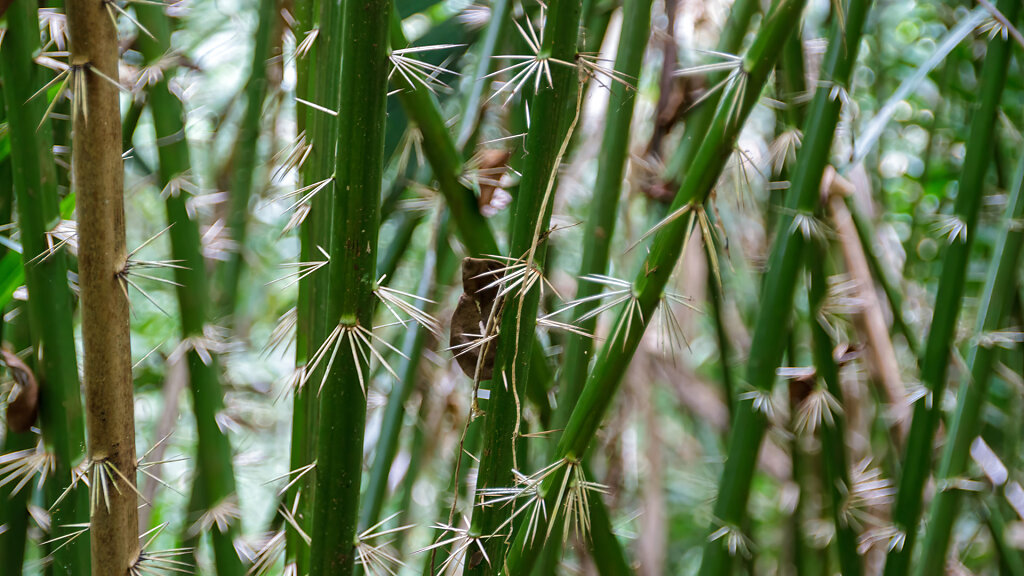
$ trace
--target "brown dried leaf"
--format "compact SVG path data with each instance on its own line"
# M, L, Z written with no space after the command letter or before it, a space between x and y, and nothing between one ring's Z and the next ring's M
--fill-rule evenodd
M5 348L0 348L0 359L8 368L15 383L7 408L7 422L10 429L15 432L28 432L35 422L38 414L38 399L39 393L38 384L32 371L17 355Z
M483 337L488 319L494 305L499 289L498 285L487 287L496 281L504 264L496 260L471 258L463 259L463 293L452 316L449 346L453 348L457 362L465 374L471 378L475 377L482 348L485 352L479 375L480 380L490 380L492 376L496 347L493 341L478 347L463 351L466 345Z

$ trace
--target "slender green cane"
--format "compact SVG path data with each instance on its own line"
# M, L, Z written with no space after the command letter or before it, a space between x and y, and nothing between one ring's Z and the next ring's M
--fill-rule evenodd
M982 201L985 175L994 152L993 137L999 104L1005 84L1012 46L1011 41L996 37L990 42L982 70L978 96L978 107L973 117L947 244L942 257L942 270L935 301L935 311L926 344L921 370L921 381L928 391L926 398L915 404L902 475L900 479L892 518L902 537L888 554L884 574L888 576L902 576L908 572L915 542L924 488L931 469L933 439L941 414L940 400L945 390L946 376L965 284L968 259L978 223L978 216ZM1001 0L996 7L1014 21L1020 4L1012 0Z
M0 534L0 566L8 567L12 576L21 576L24 560L28 530L29 515L27 506L32 497L34 484L30 482L17 493L13 492L17 483L12 483L0 489L0 501L5 502L0 508L0 525L5 528ZM12 224L12 214L14 190L11 161L9 155L0 161L0 222ZM16 432L8 425L0 445L0 453L7 454L34 448L37 441L36 435L28 431ZM0 341L11 341L13 332L4 320L0 318L0 330L3 336ZM0 257L4 257L9 253L7 247L0 247ZM0 121L7 122L4 110L0 109Z
M239 248L218 266L215 300L220 317L229 317L234 314L237 304L238 288L243 266L246 230L250 200L254 190L254 179L258 172L257 165L258 147L263 107L267 92L267 69L266 62L270 56L273 30L278 17L276 0L260 0L258 10L259 20L252 57L250 73L245 89L246 108L240 124L233 164L231 187L227 202L225 223L232 239Z
M303 143L311 147L310 156L300 170L302 188L314 185L329 175L326 167L333 169L335 144L333 130L327 130L326 122L333 128L333 118L318 110L304 106L297 100L316 101L325 94L319 79L321 72L336 80L337 72L319 70L321 66L331 63L340 69L340 53L337 60L330 60L329 49L340 45L335 29L338 25L336 17L321 21L321 10L336 9L336 3L316 0L297 0L295 4L295 34L317 34L316 39L306 55L296 54L296 104L297 132L304 135ZM319 426L319 400L310 386L299 386L294 391L289 470L301 471L314 462L316 455L316 433ZM324 322L320 322L320 331L314 334L314 285L319 281L324 288L328 279L325 271L299 280L296 310L296 377L302 377L314 342L322 342ZM325 210L331 192L324 192L323 196L314 197L309 206L310 210L300 228L300 262L318 261L322 256L316 246L326 243L326 237L317 235L324 221L329 221L330 212ZM315 468L307 471L285 494L285 505L294 507L294 520L303 533L311 532L316 473ZM294 565L297 574L308 574L310 546L295 527L287 524L285 562L287 566ZM321 30L316 26L323 21L325 37L320 37ZM329 105L336 105L335 97Z
M364 529L377 523L385 500L391 466L399 447L400 434L408 400L416 383L420 361L427 338L427 328L417 324L408 328L402 346L404 356L399 373L401 377L395 384L389 395L365 494L360 524ZM428 252L421 274L421 279L416 296L425 300L418 300L414 305L423 310L437 288L437 280L453 272L455 259L447 239L447 217L438 223L434 235L434 249Z
M577 278L607 273L611 243L617 218L623 175L628 155L630 129L634 106L636 89L621 82L612 81L598 170L589 216L586 221L584 232L585 244ZM614 69L630 82L637 82L650 30L651 0L627 0L624 4L623 23ZM553 425L553 429L562 429L566 423L584 384L593 347L593 339L570 333L567 337L564 374L559 382L558 402ZM583 332L594 333L597 322L596 317L578 321L599 305L597 301L581 303L576 309L576 324ZM579 281L576 296L577 301L592 297L600 292L601 285L594 282Z
M12 141L11 158L26 281L29 297L27 308L33 347L42 357L35 367L41 390L40 421L46 450L55 456L55 469L47 484L46 502L52 504L72 482L72 471L84 456L85 432L72 323L72 295L67 280L67 255L61 248L49 254L47 233L58 224L57 176L53 156L50 124L44 120L46 106L45 97L31 97L46 84L41 68L33 62L33 56L40 50L36 4L23 0L17 0L9 6L6 15L8 26L0 51L9 133ZM88 493L79 487L50 513L57 534L67 530L66 526L88 522ZM89 573L89 543L80 539L56 552L53 559L55 568L77 574Z
M533 98L530 109L531 127L526 138L527 157L513 209L509 256L523 268L522 284L512 289L503 307L494 368L495 378L491 383L477 486L477 490L511 486L516 460L514 454L520 429L521 410L517 398L524 397L529 384L531 357L542 281L539 277L544 264L546 245L542 238L550 222L556 172L579 116L577 94L581 87L576 67L549 61L551 86L543 83ZM575 60L581 6L577 0L558 0L549 7L538 58L556 59L567 64ZM472 529L478 535L494 535L507 516L507 511L493 505L474 509ZM495 574L499 569L503 546L502 538L489 538L484 544L493 563L467 564L468 574Z
M350 575L354 568L366 403L364 374L369 374L368 362L374 303L375 266L383 163L386 99L389 64L387 51L391 0L345 0L342 6L342 60L339 109L337 140L339 153L334 175L336 188L329 270L332 295L326 309L328 322L335 322L339 344L348 348L335 357L320 392L321 403L310 576Z
M757 455L767 422L764 411L754 406L768 394L775 380L775 371L781 361L783 340L777 333L789 324L796 279L802 263L804 245L816 234L815 207L818 202L820 182L828 159L843 100L842 92L847 90L863 26L870 4L868 0L852 0L847 4L845 21L835 17L817 89L803 129L804 138L787 196L787 212L780 218L762 293L762 304L751 346L747 377L753 391L738 404L725 468L723 472L714 513L712 536L706 545L700 575L719 574L728 569L735 540L744 538L738 528L743 522Z
M609 114L605 122L598 172L595 183L590 214L585 223L584 237L589 240L585 243L577 279L607 273L611 243L615 228L622 189L622 180L627 160L636 90L634 83L638 83L643 58L650 32L651 0L628 0L624 3L621 33L614 68L625 82L611 81L608 106ZM593 339L573 332L566 335L566 353L563 359L564 372L559 380L557 408L550 428L560 430L564 427L583 387L593 348ZM618 541L608 531L610 527L603 501L596 497L592 503L595 514L594 538L603 542L593 549L605 557L596 564L609 569L628 567ZM600 304L596 300L584 301L600 293L601 285L594 282L578 281L576 300L585 302L576 307L575 324L585 333L595 333L597 316L579 321ZM551 573L551 563L556 562L560 555L559 541L554 541L545 550L545 562L550 568L544 573Z
M849 463L847 453L845 416L841 410L834 410L830 404L830 399L837 401L840 407L844 405L838 367L833 357L834 342L822 322L820 310L825 301L827 291L825 267L826 252L820 243L812 243L807 250L807 266L810 272L809 293L810 307L812 311L811 327L816 374L818 381L824 384L824 389L814 392L819 395L817 402L825 402L821 426L822 458L824 465L823 480L836 532L836 542L841 572L844 576L857 576L863 572L861 560L857 550L858 534L847 503L852 486L849 473Z
M679 182L687 173L694 161L699 148L715 117L717 108L722 96L722 91L711 94L701 102L687 116L683 137L666 167L666 178L673 182ZM755 0L737 0L733 4L716 46L716 51L728 54L735 54L739 52L751 20L759 5ZM727 75L723 72L709 75L707 79L708 85L713 87L726 80Z
M198 434L198 465L195 481L202 484L204 497L198 504L208 511L224 506L237 505L237 499L230 441L217 424L217 416L224 408L223 392L219 379L218 356L205 344L210 323L211 302L205 262L203 257L198 220L189 214L187 189L191 173L190 153L185 131L183 103L170 92L166 79L174 75L172 70L164 70L164 78L149 88L149 101L155 130L159 164L159 181L164 190L172 255L182 266L174 269L182 336L182 349L186 356ZM136 8L140 21L156 38L139 37L140 47L148 62L157 63L170 48L170 28L168 20L160 6L141 5ZM215 528L211 532L217 570L220 575L240 575L245 571L232 543L241 529L238 519L227 516L226 529Z
M1024 162L1022 162L1012 183L1003 224L1004 232L997 243L982 297L977 322L977 344L970 347L968 358L969 375L963 378L958 395L958 408L950 430L936 477L939 489L931 503L922 559L914 569L914 574L925 576L944 569L952 529L961 492L954 485L955 479L965 471L972 443L981 431L981 416L988 394L989 383L1000 348L999 330L1005 326L1018 280L1020 256L1024 233L1020 223L1024 217Z
M694 160L693 169L687 171L668 217L656 233L652 246L634 284L632 301L613 324L612 335L603 346L559 443L557 454L565 463L558 472L548 475L539 489L550 515L562 513L555 505L563 500L565 475L584 454L612 400L627 366L639 343L644 331L643 318L649 318L661 300L662 293L684 248L684 240L691 234L695 216L708 196L723 168L747 115L758 100L783 43L804 6L803 0L780 0L773 5L752 45L736 70L734 79L726 87L722 102ZM534 560L534 549L543 538L530 538L527 530L519 528L506 561L510 574L523 574L528 572Z

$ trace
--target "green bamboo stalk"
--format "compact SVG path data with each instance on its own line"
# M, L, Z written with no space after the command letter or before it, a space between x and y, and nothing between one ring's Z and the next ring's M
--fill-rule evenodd
M611 243L614 234L622 188L623 175L629 153L630 129L637 89L619 82L612 82L611 86L598 169L589 214L585 224L584 234L585 242L577 278L605 274L608 268ZM614 69L631 82L638 82L643 58L650 32L651 0L625 0L623 9L622 28ZM587 369L593 348L593 339L570 333L566 338L566 352L563 360L564 374L559 382L557 407L552 425L553 429L563 429L586 380ZM594 333L597 322L596 316L580 322L579 319L592 311L600 302L594 301L578 305L574 323L584 332ZM603 286L594 282L578 281L576 299L583 300L599 293Z
M311 108L306 113L307 131L312 151L303 171L303 186L326 182L324 189L315 195L310 202L309 212L302 226L302 241L301 256L304 261L316 261L323 257L318 249L331 250L334 207L337 181L334 177L338 146L337 117ZM342 51L342 24L341 3L337 1L320 1L318 9L318 34L314 50L312 102L331 110L339 110ZM306 303L300 302L299 318L308 314L308 334L303 351L297 351L297 355L302 355L302 372L311 371L308 361L324 343L334 325L327 309L331 306L330 269L323 269L302 280L300 288L300 299L305 288ZM321 381L324 369L322 365L318 370L306 375L313 384L300 387L296 403L299 407L293 422L293 446L291 470L300 470L316 461L321 404L315 384ZM289 503L300 497L296 520L306 534L312 534L319 472L314 467L296 485L295 495L289 494ZM295 564L300 575L311 571L311 548L290 525L287 529L286 562Z
M736 395L736 386L732 363L732 347L726 319L726 281L723 277L719 283L713 274L708 274L707 284L712 317L714 321L716 341L718 346L720 377L730 418L730 421L735 412ZM712 251L717 248L711 245L704 247L709 270L713 269Z
M399 88L398 97L404 108L420 131L424 141L424 153L433 171L441 192L444 197L457 233L467 250L468 255L476 257L491 257L501 253L489 222L479 211L478 199L473 191L463 184L460 178L463 173L462 155L457 148L440 113L437 103L429 90L419 84L411 85L400 75L395 75L394 81ZM551 381L551 371L545 360L543 348L535 343L531 353L534 361L530 362L530 369L537 382L546 384ZM545 391L546 386L537 385L528 390L529 398L539 409L543 419L551 410ZM399 50L409 46L398 18L393 16L390 31L391 50Z
M455 146L465 156L472 151L479 125L479 120L484 110L481 101L490 84L489 75L493 66L493 57L504 39L506 31L509 27L512 4L511 0L496 0L490 5L491 17L482 38L478 43L477 62L473 70L471 86L464 101L462 121L459 126Z
M721 91L709 96L687 115L684 134L665 170L665 179L675 184L681 182L693 163L700 146L714 119L722 95ZM759 3L753 0L736 0L733 4L716 46L716 51L728 54L737 54L740 50L752 17L759 7ZM726 72L708 74L707 82L709 87L715 86L726 79Z
M569 468L582 458L612 400L627 366L643 335L644 327L641 321L632 322L634 317L650 318L658 304L673 269L683 251L684 241L692 231L693 216L707 198L724 166L745 119L759 98L782 44L792 30L792 22L797 19L804 6L803 0L777 0L736 72L736 79L726 87L722 102L694 160L693 169L687 171L671 208L671 215L656 234L650 251L634 283L634 304L623 311L613 325L613 335L603 346L559 443L557 453L567 465L545 479L539 490L547 503L549 515L558 516L561 511L554 507L563 494L559 489ZM534 549L541 538L530 540L525 529L518 529L506 561L509 575L528 573L534 560ZM690 219L680 217L690 211Z
M525 397L530 383L531 349L534 345L541 282L531 276L543 270L547 245L540 236L548 230L553 204L556 172L579 116L578 94L580 87L578 71L573 67L551 63L550 86L543 80L530 105L531 127L526 137L527 156L513 207L508 255L526 266L522 287L511 292L502 308L500 330L502 336L497 343L493 378L490 389L477 485L477 490L512 486L517 436L521 419L515 397ZM577 0L559 0L549 5L539 57L573 62L576 55L581 5ZM473 512L471 532L477 535L493 535L509 513L498 506L478 507ZM467 574L495 574L501 567L503 538L487 538L485 547L492 563L467 563ZM536 284L527 291L527 281Z
M257 161L262 111L267 92L267 63L273 43L272 38L274 23L278 20L277 4L276 0L259 0L258 16L259 20L252 57L250 74L244 90L246 106L240 125L233 161L231 187L226 206L225 222L228 232L239 248L217 267L215 302L220 316L227 318L235 314L238 298L238 288L244 261L244 250L250 199L254 191L254 180L257 173Z
M416 324L407 329L401 348L404 355L399 370L400 379L395 383L389 394L363 501L360 526L365 529L376 524L379 520L387 492L389 474L399 447L400 434L408 401L416 384L419 367L428 333L424 326ZM447 216L443 214L434 231L433 249L429 251L425 259L417 292L418 299L414 305L424 311L428 302L438 290L438 280L450 277L454 272L456 260L447 239Z
M593 192L590 216L586 220L584 232L585 243L577 278L605 274L608 268L611 243L615 228L630 140L630 131L637 88L622 82L611 82L608 106L609 114L606 118L597 174ZM626 0L623 7L622 27L613 69L630 83L638 83L644 54L650 33L651 0ZM593 339L569 332L565 337L565 355L562 361L563 374L559 381L557 407L550 428L556 430L563 429L583 387L593 348ZM606 568L602 574L628 571L628 563L619 543L611 533L608 515L601 498L593 498L594 544L592 551L601 556L596 565ZM579 320L600 304L594 300L576 306L574 323L585 333L595 333L597 317ZM542 573L551 575L560 556L560 541L553 541L544 551L546 568ZM602 287L596 282L578 281L575 300L584 300L598 294Z
M1005 327L1018 279L1020 256L1024 235L1020 225L1024 212L1024 163L1022 161L1012 183L1003 224L1003 233L997 243L982 297L977 320L977 344L970 347L968 358L969 375L963 377L958 395L958 404L936 477L939 488L931 503L921 561L914 567L914 573L922 576L942 571L945 567L952 527L955 520L960 492L952 482L966 470L972 443L981 431L981 415L987 399L992 372L1000 350L995 332ZM1009 18L1014 18L1013 14L1005 14Z
M8 26L0 51L9 131L12 142L11 156L26 283L29 292L28 313L33 348L42 356L36 365L36 376L41 385L40 422L46 450L55 456L55 469L47 484L46 502L52 504L72 482L72 469L84 458L85 434L72 323L72 296L67 281L67 255L62 249L47 256L47 234L59 221L56 170L51 150L52 140L50 123L43 121L47 104L44 97L31 98L46 82L41 69L33 63L33 57L40 49L36 4L25 0L15 0L6 11ZM56 528L88 522L88 493L83 489L76 490L51 512L52 523ZM89 545L81 539L56 552L53 560L56 568L83 575L89 571Z
M836 532L836 544L841 572L844 576L856 576L863 573L862 564L857 550L858 534L846 503L852 488L849 471L849 462L847 454L845 415L840 411L833 411L831 407L826 405L830 414L821 421L821 455L824 465L823 481ZM826 252L822 245L815 243L807 247L807 266L810 272L809 299L812 316L810 320L817 380L825 385L821 394L826 393L839 402L840 407L845 405L839 377L839 368L833 356L834 344L830 335L821 322L819 312L825 302L827 287L825 268Z
M12 576L21 576L23 568L28 532L29 515L27 506L33 495L34 484L30 483L23 487L20 492L14 493L15 483L0 488L0 501L5 503L0 509L0 566L6 566ZM9 152L0 161L0 223L13 224L12 215L14 195L12 166ZM13 431L8 421L0 447L0 453L7 454L34 448L37 442L36 435L30 431ZM0 317L0 343L14 340L15 331ZM8 250L6 246L0 246L0 258L6 258L8 254L19 255ZM0 122L6 122L5 108L0 107ZM6 138L9 150L9 134ZM13 376L9 368L8 375ZM0 307L1 314L4 307Z
M337 140L340 153L335 168L334 229L331 242L329 272L332 290L325 315L351 341L340 345L363 349L364 355L340 353L328 370L321 396L321 413L318 440L317 473L310 575L315 576L352 574L354 567L366 401L363 374L369 374L367 349L358 342L357 330L372 330L376 256L383 161L387 81L389 69L388 42L391 0L344 0L342 7L342 58L339 109Z
M803 131L803 142L792 175L791 186L787 194L787 212L780 217L762 292L762 304L750 350L747 379L756 394L767 394L775 380L775 371L781 361L783 340L778 334L788 326L796 280L802 261L804 248L811 234L801 230L813 226L815 207L818 203L820 182L827 163L843 99L832 95L833 89L846 90L855 61L861 33L870 5L869 0L850 0L845 10L845 20L834 18L829 43L815 96L810 106ZM720 537L710 539L705 549L700 575L719 574L728 569L731 559L729 538L742 538L738 528L743 522L757 455L767 422L764 413L754 407L754 398L738 403L725 469L722 474L715 510L715 526L711 529Z
M182 102L169 91L168 80L175 73L173 68L165 71L162 79L149 88L149 102L154 124L159 163L158 172L160 185L168 192L165 200L172 256L182 266L174 270L183 344L187 349L186 356L198 434L198 465L194 481L203 486L199 507L210 510L222 505L229 505L237 499L230 441L217 424L217 414L224 409L223 391L219 379L219 365L216 354L206 350L202 356L196 348L203 349L204 331L210 321L211 305L209 287L200 239L199 222L191 217L187 208L188 195L180 190L182 180L190 178L191 166L190 153L185 131L185 115ZM139 20L155 37L141 35L138 41L141 50L148 63L157 63L170 49L170 26L161 6L141 5L136 7ZM229 518L227 530L214 529L211 533L218 575L243 575L244 569L232 542L239 535L240 523L237 518Z
M129 272L125 234L119 90L109 79L119 76L119 51L116 27L102 2L69 2L66 10L71 43L72 85L79 81L73 97L72 171L78 199L78 271L81 301L85 400L90 476L94 484L105 481L117 488L104 494L101 502L91 502L90 538L93 575L121 575L132 569L139 559L133 386L128 297L125 277Z
M321 123L326 115L314 109L302 106L297 100L314 101L319 97L318 78L321 57L329 57L326 52L321 53L321 48L325 43L329 46L339 44L328 24L329 39L320 38L318 28L321 9L326 9L319 0L296 0L294 13L296 37L309 33L317 32L317 39L305 57L298 55L296 61L296 115L297 133L305 135L304 144L312 147L311 156L300 170L301 186L313 185L322 172L324 154L318 154L321 148L328 148L333 159L333 134L328 135ZM289 470L300 470L314 462L315 458L319 408L318 397L309 387L301 386L294 391ZM322 272L315 277L299 279L296 309L295 367L298 374L302 374L311 352L310 347L313 340L313 284L326 273ZM298 500L293 519L306 534L310 533L316 470L312 469L300 478L285 494L285 504L293 507ZM285 565L294 565L297 574L308 574L310 547L295 528L286 523ZM305 222L300 227L300 262L316 261L321 256L317 248L316 221L323 211L321 202L316 212L311 206Z
M0 488L0 501L5 502L0 508L0 546L0 565L9 570L11 576L21 576L24 569L30 517L28 507L33 498L35 483L30 481L18 492L14 494L15 482ZM7 425L0 452L7 454L36 448L39 441L38 435L30 431L16 432ZM29 337L24 315L19 313L11 323L3 322L5 343L11 343L13 349L23 349L29 345ZM13 182L8 178L6 182L8 192L13 193ZM0 180L0 191L4 183ZM9 376L14 375L8 370Z
M977 107L973 117L953 215L957 228L951 233L942 257L942 271L936 295L933 318L926 344L921 369L921 382L928 390L928 398L915 404L904 464L899 483L893 515L894 526L906 537L899 545L892 547L888 555L884 572L885 576L902 576L909 571L921 509L923 492L931 469L933 439L941 414L941 399L945 390L946 376L965 284L967 263L976 231L987 169L994 154L993 137L999 105L1005 83L1012 45L1009 40L995 38L990 42L981 75ZM1020 4L1010 0L1000 0L996 7L1014 21Z

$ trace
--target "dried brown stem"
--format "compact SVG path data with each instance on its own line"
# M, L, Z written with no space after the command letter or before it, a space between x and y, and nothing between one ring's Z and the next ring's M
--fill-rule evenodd
M873 374L881 384L893 418L893 428L897 432L900 445L906 437L909 424L909 408L906 402L906 390L902 381L898 363L878 296L874 288L874 281L855 224L843 198L854 191L853 184L829 168L823 180L829 199L829 210L837 232L848 272L857 285L858 296L862 303L861 311L855 318L856 327L866 341L868 364Z

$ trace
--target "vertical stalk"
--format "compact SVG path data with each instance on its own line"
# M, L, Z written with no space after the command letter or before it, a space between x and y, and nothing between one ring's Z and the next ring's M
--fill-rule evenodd
M943 453L936 478L939 489L931 503L922 560L915 567L914 574L922 576L943 571L945 566L951 532L955 519L960 492L953 484L954 479L965 472L972 443L981 431L981 416L988 394L989 384L1000 349L995 332L1006 326L1018 277L1020 256L1024 234L1019 224L1024 214L1024 162L1021 163L1012 183L1003 224L1004 232L998 240L983 293L977 321L977 344L970 347L968 358L969 374L963 378L958 395L958 406Z
M338 343L353 350L340 353L330 367L321 392L321 414L318 441L317 473L310 576L345 575L353 573L366 405L364 374L369 374L367 344L360 346L359 337L370 338L366 331L372 330L373 293L383 162L386 100L389 63L387 50L391 0L344 0L342 7L342 60L337 141L339 153L334 174L336 187L328 280L332 289L326 310L326 322L335 323L340 337L350 341Z
M544 267L546 246L543 238L548 229L554 197L556 172L579 116L577 95L580 89L579 72L573 67L551 62L549 80L544 78L530 105L530 129L526 137L527 155L513 208L508 256L524 268L524 278L519 288L513 288L502 307L500 326L501 337L498 341L485 423L483 449L481 453L477 490L511 486L521 417L518 398L525 398L528 387L541 285L540 275ZM575 62L581 6L579 0L556 0L549 4L538 58L558 59L563 62ZM494 535L509 512L499 507L489 506L474 509L471 531L476 535ZM467 574L495 574L501 567L503 539L496 537L485 540L485 546L492 563L467 564Z
M900 545L892 547L888 555L884 572L885 576L902 576L908 572L915 542L924 488L931 469L933 439L941 414L941 399L945 390L946 378L965 283L968 259L975 235L983 194L985 176L994 153L994 133L999 104L1006 81L1012 46L1011 41L996 37L990 41L982 70L976 111L972 119L966 154L958 185L959 192L954 205L953 226L941 258L942 270L935 300L934 315L925 347L921 371L921 382L928 390L927 399L915 403L902 474L900 478L893 515L894 526L905 536ZM996 7L1013 22L1019 9L1019 2L1012 0L1000 0Z
M244 90L246 106L237 138L230 192L226 206L225 221L232 240L239 246L218 268L217 294L215 299L220 317L231 317L237 308L238 288L244 260L244 245L249 206L257 171L257 159L263 106L267 91L267 62L273 42L272 35L278 15L276 0L259 0L259 20L252 57L250 75Z
M779 221L762 292L762 305L751 344L747 378L756 396L769 394L782 356L784 339L778 333L789 325L796 280L803 260L803 249L813 234L815 213L822 176L829 157L843 98L831 96L833 90L847 90L864 22L870 6L870 0L850 0L847 4L845 22L836 16L833 21L829 44L817 89L804 126L804 139L792 175L791 186L787 194L787 214L783 214ZM706 576L724 573L731 563L729 538L743 538L739 531L744 519L757 455L768 420L751 398L738 403L726 464L722 474L714 515L716 519L711 531L721 536L708 541L699 574Z
M331 29L327 29L330 38L319 37L320 10L334 3L315 0L295 0L295 38L316 32L317 39L306 55L296 55L296 79L295 97L308 101L318 101L321 89L318 80L321 59L330 57L323 47L339 44ZM299 386L294 391L289 470L300 470L314 462L316 454L316 433L319 423L319 399L309 386ZM305 187L324 179L320 175L325 155L319 153L321 148L328 148L332 159L334 150L333 133L329 137L322 124L330 116L296 102L297 132L305 135L304 143L312 148L310 157L300 170L300 186ZM314 341L313 284L327 274L322 271L312 277L299 279L296 313L295 367L298 375L303 373ZM299 501L294 516L297 524L307 534L311 531L312 509L316 472L313 468L296 482L285 494L285 506L293 506ZM310 547L294 527L285 524L286 539L285 566L294 566L297 574L308 574ZM317 248L319 239L316 233L316 223L323 210L310 208L310 212L300 228L300 262L316 261L321 256Z
M825 497L833 517L836 533L836 544L841 572L844 576L856 576L862 573L862 564L857 549L858 534L854 526L855 521L849 514L846 501L852 489L847 452L845 416L841 411L833 411L826 400L825 410L831 411L820 423L822 449L820 454L824 464L823 486L826 490ZM811 313L810 319L816 376L820 386L825 385L817 394L827 394L844 406L843 395L840 383L839 367L833 357L834 344L831 337L819 319L819 311L825 302L827 291L825 267L826 251L820 243L812 243L808 248L807 261L810 277L808 288Z
M589 215L585 224L584 234L585 242L577 278L595 274L601 275L607 272L611 243L615 228L622 189L623 175L629 153L630 129L636 93L635 87L611 81L609 99L598 169ZM651 15L651 0L625 0L623 9L622 28L614 69L630 82L638 83L644 53L649 36ZM567 421L585 382L594 340L577 334L568 334L563 362L565 372L559 383L557 407L552 425L552 429L562 429ZM583 332L593 333L597 323L596 316L579 323L578 319L586 315L598 305L597 301L580 304L576 309L576 323ZM603 287L595 282L578 281L576 301L597 295Z
M41 69L33 61L33 55L40 50L36 4L27 0L16 0L7 9L8 26L0 51L10 140L19 144L10 148L26 284L29 294L27 306L32 344L37 355L36 376L40 386L40 424L46 451L54 455L55 467L47 485L46 503L53 503L72 482L72 472L83 456L85 444L83 419L72 318L72 294L67 282L67 256L62 249L48 255L47 233L59 222L56 169L51 150L52 138L50 123L43 121L47 104L44 99L31 97L46 83ZM58 528L88 521L87 490L77 489L51 512L52 525ZM55 552L54 568L76 574L89 572L89 548L83 539Z
M34 492L34 486L30 483L22 488L17 494L13 493L16 483L0 488L0 501L5 502L0 508L0 526L6 527L0 534L0 565L9 568L11 576L21 576L23 567L28 533L29 515L27 506ZM9 153L0 162L0 223L13 225L12 214L14 196L12 166ZM0 453L7 454L35 448L37 440L36 435L30 431L15 431L8 422L0 447ZM0 317L0 343L14 341L11 327ZM11 252L5 247L0 247L0 259L6 260L8 254L17 257L16 253ZM0 107L0 121L7 122L4 108ZM8 368L8 376L13 376L12 371ZM6 303L0 307L1 315Z
M692 233L693 211L701 210L725 164L746 119L759 97L783 43L790 33L804 6L804 0L776 0L753 44L739 65L722 98L724 105L718 108L693 162L693 169L687 171L671 208L671 215L656 234L649 253L634 283L633 302L623 310L613 324L613 336L605 342L558 444L557 454L566 462L574 462L583 457L612 400L627 366L638 346L644 331L643 323L633 318L650 318L661 299L663 291L684 248L684 240ZM535 549L540 539L529 539L527 530L518 528L506 559L509 574L527 574L535 560ZM554 507L564 495L561 487L569 466L564 466L561 471L548 475L539 489L551 516L562 513ZM691 211L689 219L681 216Z
M197 350L205 337L204 330L210 321L210 292L200 238L199 222L191 217L187 208L188 196L181 191L182 179L190 178L191 163L188 143L185 132L185 114L181 101L169 91L168 81L174 74L174 68L164 71L164 76L149 89L149 103L154 125L159 163L158 174L160 185L167 191L165 203L173 258L182 266L174 270L183 345L185 349L198 435L198 464L194 481L202 487L199 507L209 510L232 502L236 498L231 444L216 422L217 415L224 407L223 392L219 379L219 366L216 355L206 350L202 356ZM156 38L140 35L139 46L148 63L157 63L170 49L170 26L161 6L139 5L136 9L139 20ZM232 542L239 533L240 522L235 518L228 518L226 530L214 529L211 534L217 571L220 576L241 575L244 569Z
M93 575L123 576L135 563L139 556L133 387L128 298L124 277L128 273L125 234L119 91L110 81L119 77L119 51L116 28L102 0L70 1L66 8L71 44L72 85L79 84L73 95L72 177L77 193L79 255L79 283L81 296L84 380L91 482L112 484L116 489L109 489L100 502L92 501L90 531Z
M401 348L404 356L401 361L400 377L389 394L365 493L360 525L364 530L378 522L385 499L391 467L398 450L406 405L416 384L417 375L428 333L425 327L417 323L407 329ZM421 280L417 290L417 300L414 305L423 310L437 289L438 281L449 276L453 272L455 259L447 239L447 214L444 214L435 227L432 244L433 248L427 252L421 274Z

